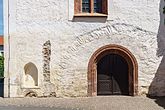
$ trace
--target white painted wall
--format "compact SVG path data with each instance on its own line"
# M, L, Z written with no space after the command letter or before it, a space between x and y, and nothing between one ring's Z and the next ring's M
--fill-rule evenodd
M109 13L107 18L92 17L90 18L73 18L74 8L73 0L9 0L9 14L10 12L9 23L7 20L7 10L8 2L5 2L5 38L5 59L5 74L10 77L10 97L17 97L24 96L24 89L22 89L22 80L24 76L24 67L28 62L32 62L38 67L39 87L42 90L36 90L43 94L43 65L42 46L46 41L50 40L51 44L51 81L55 86L55 90L58 97L83 96L87 96L87 69L89 60L92 54L99 48L108 44L116 44L121 45L129 49L137 59L139 67L139 92L141 93L147 91L153 80L155 74L159 74L158 68L160 66L163 55L158 56L157 51L162 45L158 46L163 40L159 42L158 32L161 20L159 11L163 1L157 0L109 0L108 5ZM165 88L154 83L153 86L156 90L151 89L151 94L160 95L165 95ZM160 81L163 85L165 82L165 78ZM155 79L159 80L160 76ZM159 70L161 71L165 72L165 70ZM10 39L8 40L9 36L10 34ZM5 90L7 91L7 86Z

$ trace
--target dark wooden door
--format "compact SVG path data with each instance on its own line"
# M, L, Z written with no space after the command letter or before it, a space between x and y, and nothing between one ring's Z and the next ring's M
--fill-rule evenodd
M100 95L127 95L129 94L128 77L128 65L125 59L119 55L115 54L110 54L105 56L98 62L97 67L97 94Z

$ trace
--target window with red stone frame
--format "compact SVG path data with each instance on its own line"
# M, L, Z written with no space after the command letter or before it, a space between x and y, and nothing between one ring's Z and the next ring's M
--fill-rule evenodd
M74 12L75 16L107 16L108 12L107 0L74 0Z

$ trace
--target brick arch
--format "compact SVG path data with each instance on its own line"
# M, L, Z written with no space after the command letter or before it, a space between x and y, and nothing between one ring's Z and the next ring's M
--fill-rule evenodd
M128 65L128 73L129 79L128 77L129 81L129 95L132 96L138 95L138 64L135 57L134 56L128 49L122 46L113 44L109 44L111 45L107 45L102 47L95 51L91 58L90 58L88 66L88 96L96 96L97 94L97 65L98 61L106 55L109 54L113 54L111 53L117 54L121 56L127 61Z

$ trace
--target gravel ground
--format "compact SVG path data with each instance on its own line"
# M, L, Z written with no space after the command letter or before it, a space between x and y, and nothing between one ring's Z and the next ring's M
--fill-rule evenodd
M90 97L82 98L4 98L0 98L0 110L165 110L165 97L156 98L152 99L145 97L136 97L118 96L108 96L106 97L94 97L88 98Z

